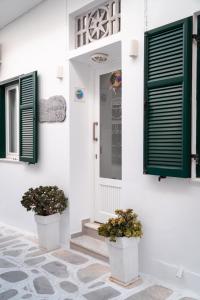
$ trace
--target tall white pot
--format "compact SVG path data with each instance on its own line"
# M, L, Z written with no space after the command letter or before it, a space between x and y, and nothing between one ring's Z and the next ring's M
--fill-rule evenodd
M60 220L60 240L61 246L65 247L69 247L70 243L70 232L69 227L70 229L69 222L69 210L67 209L61 213Z
M60 215L61 214L57 213L52 215L46 216L35 215L35 219L37 226L38 238L39 242L39 246L48 250L52 250L56 249L60 247Z
M125 285L131 284L133 282L138 278L139 267L138 256L138 250L139 238L130 237L132 238L130 238L124 237L120 238L117 238L117 242L110 242L108 238L106 240L108 247L110 265L111 269L111 273L112 279L113 279L120 282Z

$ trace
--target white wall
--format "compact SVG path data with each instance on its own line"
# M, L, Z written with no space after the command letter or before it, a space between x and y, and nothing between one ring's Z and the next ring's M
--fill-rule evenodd
M200 4L199 0L189 0L191 1L183 0L168 0L170 1L164 0L146 0L147 2L147 10L146 8L147 16L147 27L148 31L149 29L164 25L167 23L169 23L186 17L191 16L196 12L200 10Z
M0 81L11 77L37 70L39 75L39 98L47 98L54 95L63 95L67 101L66 52L67 47L66 34L66 0L47 0L37 7L8 26L0 32L0 44L2 44L2 65L0 69ZM0 221L12 225L16 226L23 230L33 232L35 231L35 225L33 217L31 213L27 213L20 203L22 195L29 187L41 185L57 185L65 191L68 196L68 111L67 113L67 120L63 123L47 123L39 124L39 159L38 164L32 166L22 163L10 163L0 161ZM65 73L64 80L60 81L56 78L56 70L58 65L65 65Z
M91 162L92 156L92 123L88 120L90 120L92 96L93 93L91 83L91 72L89 66L80 62L74 61L70 63L70 91L69 89L70 97L70 153L70 184L69 188L70 196L70 203L71 233L76 233L81 231L81 221L89 218L92 212L93 176L93 171ZM75 92L77 88L83 89L84 93L83 102L76 101Z

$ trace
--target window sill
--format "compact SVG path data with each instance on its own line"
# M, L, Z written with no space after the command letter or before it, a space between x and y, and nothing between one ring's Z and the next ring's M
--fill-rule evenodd
M194 177L190 179L192 183L193 182L196 183L200 183L200 177Z
M18 164L23 163L21 161L14 159L6 158L2 158L1 157L0 162L4 162L15 163L20 163Z

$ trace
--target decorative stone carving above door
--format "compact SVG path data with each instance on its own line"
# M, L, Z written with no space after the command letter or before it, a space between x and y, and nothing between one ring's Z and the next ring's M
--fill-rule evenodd
M121 0L109 0L101 5L88 11L81 15L77 17L75 21L76 27L76 48L80 47L103 38L107 36L111 35L120 31L121 9Z

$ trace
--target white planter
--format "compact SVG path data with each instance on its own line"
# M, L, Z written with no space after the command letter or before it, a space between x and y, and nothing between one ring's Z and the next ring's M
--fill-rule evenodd
M60 240L61 246L70 248L69 247L70 243L70 234L69 227L70 229L69 220L69 211L67 208L65 211L61 213L60 220Z
M35 215L35 219L37 226L38 238L39 242L39 246L48 250L52 250L56 249L60 247L60 215L61 214L57 213L49 216L45 216Z
M112 279L121 283L124 285L128 285L132 283L138 279L139 266L138 259L138 246L140 239L141 238L133 238L135 237L129 238L124 237L120 238L118 237L116 242L110 242L108 238L106 241L108 246L109 256L111 271L111 275Z

